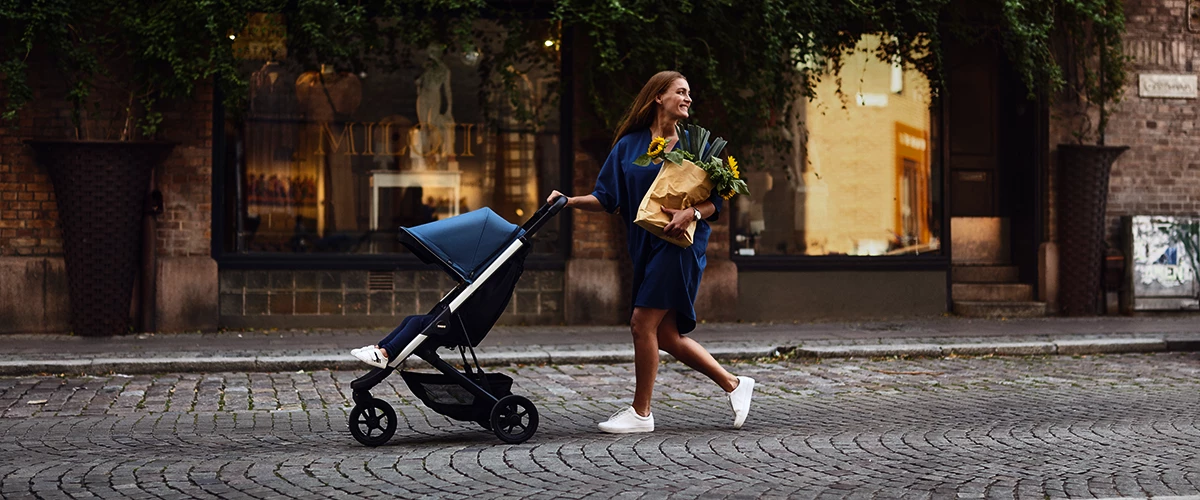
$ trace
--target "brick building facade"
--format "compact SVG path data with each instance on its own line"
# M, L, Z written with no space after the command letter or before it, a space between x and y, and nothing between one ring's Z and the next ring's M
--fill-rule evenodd
M451 284L418 265L321 265L320 260L258 269L246 261L229 262L216 245L226 222L213 219L221 199L232 195L217 177L227 170L222 137L214 134L215 106L211 87L201 86L194 99L165 108L162 138L177 144L155 178L166 208L155 220L156 275L153 297L135 293L132 315L138 318L145 301L153 301L156 331L212 330L219 327L378 326L390 324L447 290ZM732 205L715 227L708 252L709 260L697 307L701 320L783 321L822 318L862 318L941 313L952 309L952 234L944 227L942 252L929 258L807 257L760 258L735 247L743 231ZM1196 130L1200 99L1140 98L1137 85L1140 73L1196 74L1200 68L1200 6L1185 0L1131 0L1127 2L1126 49L1133 58L1125 98L1112 117L1107 143L1132 147L1115 164L1110 182L1108 239L1113 248L1121 248L1121 215L1200 215L1200 136ZM19 126L0 129L0 332L66 332L69 307L53 187L23 140L33 137L72 137L70 110L49 66L34 64L35 99L20 114ZM562 259L548 259L529 271L502 321L513 323L617 324L628 320L630 275L623 228L617 218L604 214L570 213L569 239ZM1043 184L1039 264L1031 284L1053 315L1056 289L1056 143L1072 142L1070 124L1058 119L1060 108L1043 109L1049 125L1040 139L1045 166L1031 182ZM570 184L576 195L590 191L603 159L591 144L612 139L568 134ZM567 127L583 131L588 114L576 111ZM581 111L587 102L577 81L571 107ZM584 58L565 58L579 75ZM538 186L543 196L553 186ZM952 119L943 130L954 131Z

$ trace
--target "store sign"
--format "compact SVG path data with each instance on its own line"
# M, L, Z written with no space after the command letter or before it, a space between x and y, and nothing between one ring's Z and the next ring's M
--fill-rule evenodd
M1198 80L1197 75L1168 74L1139 74L1139 96L1153 98L1182 98L1193 99L1198 97Z
M287 57L286 38L286 24L285 17L281 14L254 13L249 16L249 20L242 32L231 36L233 40L233 54L237 59L278 61Z

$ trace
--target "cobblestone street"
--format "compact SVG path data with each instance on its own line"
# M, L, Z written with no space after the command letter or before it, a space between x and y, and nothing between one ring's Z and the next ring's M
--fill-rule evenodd
M513 392L533 399L542 415L538 434L522 445L505 445L479 426L446 419L421 405L395 375L372 392L391 403L400 416L400 427L387 445L372 449L359 445L347 431L350 383L360 372L232 373L0 378L0 496L7 498L386 498L455 497L486 498L1086 498L1192 496L1200 494L1200 353L1140 355L897 359L779 360L733 363L731 371L758 379L753 409L743 430L731 430L732 412L717 386L678 363L662 364L655 402L656 433L617 436L598 433L594 424L631 400L632 365L514 366L503 369L516 380Z

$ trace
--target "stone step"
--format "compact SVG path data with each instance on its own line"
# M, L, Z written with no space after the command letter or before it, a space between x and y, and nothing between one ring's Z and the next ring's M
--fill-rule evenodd
M954 265L952 268L952 276L951 278L953 283L1015 283L1019 281L1019 268L1015 266L993 265Z
M998 301L1025 302L1034 300L1032 285L1016 283L966 283L954 283L952 287L952 299L958 301Z
M981 301L953 301L954 314L965 317L988 318L1042 317L1047 315L1046 303L1042 302Z

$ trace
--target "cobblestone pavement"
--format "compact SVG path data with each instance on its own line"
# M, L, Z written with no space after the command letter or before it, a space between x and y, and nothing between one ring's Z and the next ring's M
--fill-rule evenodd
M505 445L475 425L447 420L416 402L399 377L392 377L373 392L393 404L400 416L400 428L387 446L361 447L348 433L349 383L357 372L236 373L0 378L0 498L385 498L454 497L487 498L1061 498L1191 496L1200 495L1200 353L1162 353L1138 355L912 359L767 360L732 364L731 370L759 380L751 416L742 430L731 430L729 405L715 385L677 363L662 364L655 403L656 433L616 436L597 433L594 423L630 401L632 374L630 365L512 366L504 369L517 381L513 391L534 400L542 416L538 434L522 445Z

